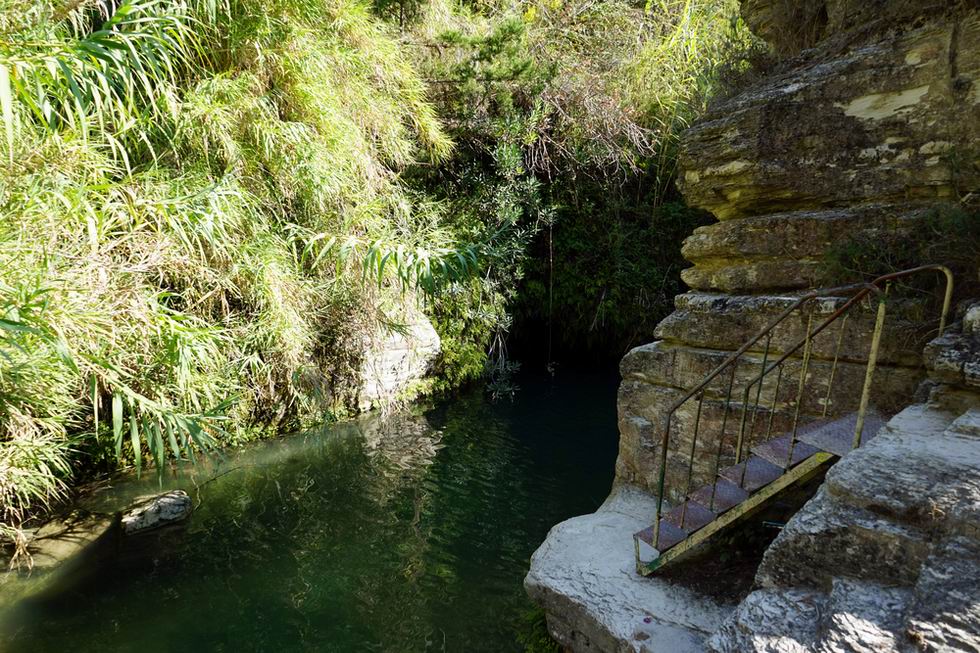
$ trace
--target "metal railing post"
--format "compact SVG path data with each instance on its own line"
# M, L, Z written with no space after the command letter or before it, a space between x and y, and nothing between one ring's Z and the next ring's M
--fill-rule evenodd
M879 354L880 344L886 313L886 296L881 296L879 301L865 378L857 417L853 444L852 448L858 448L861 442L867 408L869 404L871 388Z

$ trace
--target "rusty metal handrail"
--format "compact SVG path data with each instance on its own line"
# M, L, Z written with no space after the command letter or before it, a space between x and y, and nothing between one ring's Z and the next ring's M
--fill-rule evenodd
M861 283L814 291L801 296L704 377L700 383L672 404L665 417L661 448L656 519L654 523L654 545L659 544L660 521L662 516L671 423L675 412L690 399L698 397L698 407L692 440L685 495L689 496L705 389L726 369L731 368L715 465L710 506L713 510L716 481L720 464L737 365L742 356L761 340L766 338L761 372L747 384L742 399L742 417L735 452L735 463L740 463L743 448L748 405L752 387L758 382L753 413L753 429L761 395L763 379L775 369L779 373L770 411L767 436L771 433L782 373L782 364L803 347L804 356L796 402L787 468L792 460L803 395L813 339L843 315L846 324L850 309L872 294L879 296L879 304L856 426L855 447L860 443L884 323L885 309L884 297L891 282L927 271L941 272L947 278L938 334L944 333L954 287L952 272L943 265L925 265L881 276L867 283ZM770 365L768 359L774 330L794 312L817 298L838 296L854 292L847 301L812 330L812 311L808 318L806 335ZM823 411L826 416L837 368L843 336L843 324L838 339ZM682 529L687 510L681 517Z

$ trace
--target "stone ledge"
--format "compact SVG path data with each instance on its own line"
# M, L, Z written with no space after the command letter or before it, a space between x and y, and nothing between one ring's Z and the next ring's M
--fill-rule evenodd
M525 580L525 589L532 600L545 609L552 636L574 653L602 651L609 653L696 653L704 650L704 638L719 626L735 606L721 604L688 589L656 578L643 578L635 572L632 534L648 525L655 511L655 498L633 487L618 487L595 513L570 519L552 528L545 541L532 557L530 570Z

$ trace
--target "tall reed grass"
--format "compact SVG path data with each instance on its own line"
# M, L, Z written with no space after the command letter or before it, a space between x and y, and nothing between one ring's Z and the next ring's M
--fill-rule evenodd
M50 0L33 3L7 0L0 8L0 114L4 136L0 175L0 530L13 539L30 507L49 503L65 491L72 470L105 470L121 461L141 468L149 458L161 469L167 459L189 459L210 448L247 439L263 429L294 427L344 408L340 402L348 358L363 350L363 337L386 321L386 309L472 272L476 255L440 226L440 207L421 200L398 179L399 169L416 161L438 162L452 147L426 98L424 85L387 30L360 2L333 0Z

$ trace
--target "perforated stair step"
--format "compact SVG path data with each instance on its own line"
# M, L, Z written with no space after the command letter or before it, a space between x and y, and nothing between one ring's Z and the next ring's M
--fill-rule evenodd
M819 449L797 439L794 441L792 434L787 434L754 446L750 451L782 469L791 467L817 453Z
M709 523L715 518L715 513L693 500L688 500L669 511L663 518L670 524L683 530L688 534L692 533Z
M729 480L722 478L717 481L714 486L706 485L692 494L691 498L715 513L719 514L737 505L749 497L749 492ZM715 488L712 494L712 487Z
M652 526L636 534L637 537L662 553L666 551L712 521L713 521L717 514L695 501L689 500L673 508L662 516L660 524L659 543L654 541L654 527Z
M801 428L798 434L798 439L821 450L841 456L852 450L857 418L857 414L850 414L844 417L830 420L822 420L808 424ZM886 419L874 411L869 411L866 415L862 433L861 444L865 443L874 437L877 433L886 423Z
M719 471L719 476L751 493L763 487L778 478L783 472L782 468L757 456L750 456L746 461L723 469Z
M655 527L651 526L635 534L636 537L650 546L662 553L684 540L687 536L686 532L677 527L672 525L662 518L659 536L659 545L654 540Z

